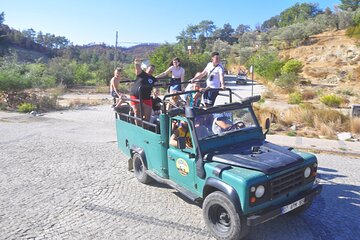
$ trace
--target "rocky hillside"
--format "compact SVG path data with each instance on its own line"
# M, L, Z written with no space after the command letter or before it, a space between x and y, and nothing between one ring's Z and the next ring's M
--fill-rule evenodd
M345 36L345 31L329 31L313 36L307 41L306 45L291 49L282 51L281 54L282 57L293 58L302 61L304 66L301 75L304 81L310 83L312 87L325 88L335 93L341 91L347 90L351 91L356 95L360 94L360 43L355 40ZM349 100L354 103L359 103L360 96L354 97Z

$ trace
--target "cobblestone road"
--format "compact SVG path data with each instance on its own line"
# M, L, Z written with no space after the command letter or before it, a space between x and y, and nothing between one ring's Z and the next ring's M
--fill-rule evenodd
M140 184L127 169L126 158L117 150L113 114L107 107L98 107L85 110L49 114L39 117L32 117L28 115L0 115L0 239L183 239L212 239L205 226L200 208L188 202L174 190L160 184L146 185ZM319 154L319 161L321 182L324 186L322 194L314 202L310 210L301 216L295 217L284 216L251 229L249 239L360 239L359 219L360 215L360 178L359 174L360 160L353 157Z

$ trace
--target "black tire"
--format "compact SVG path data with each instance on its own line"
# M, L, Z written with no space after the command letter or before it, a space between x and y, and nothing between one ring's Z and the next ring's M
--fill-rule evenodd
M310 200L310 201L299 207L287 213L289 214L287 215L296 216L303 213L308 209L309 209L312 203L312 200Z
M146 172L147 168L145 164L143 159L139 153L134 153L133 158L132 156L133 162L133 166L134 174L138 181L145 184L151 182L152 180L147 174Z
M236 239L240 239L246 236L249 232L249 228L246 224L244 217L237 212L233 202L229 199L227 195L220 191L216 191L208 195L205 199L203 205L203 216L206 224L211 234L217 239L225 239L229 240Z

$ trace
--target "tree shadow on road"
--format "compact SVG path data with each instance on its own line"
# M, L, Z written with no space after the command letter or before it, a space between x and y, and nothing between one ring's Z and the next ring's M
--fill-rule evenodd
M338 239L356 239L360 234L359 220L360 212L360 186L342 183L348 176L337 174L337 170L325 168L318 168L322 172L319 176L321 180L320 182L323 186L322 193L314 199L312 206L305 212L297 216L283 215L278 218L255 227L253 227L249 235L246 239L272 239L276 240L295 239L325 239L329 240Z

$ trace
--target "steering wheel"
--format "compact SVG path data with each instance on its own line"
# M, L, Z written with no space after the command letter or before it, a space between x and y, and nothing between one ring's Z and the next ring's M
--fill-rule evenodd
M245 123L241 121L237 121L239 122L235 122L229 129L231 130L236 129L240 129L245 127Z

